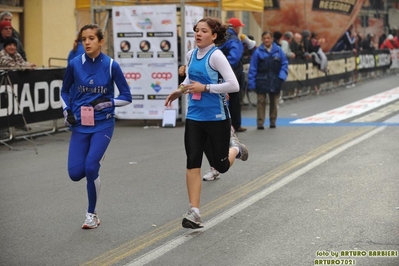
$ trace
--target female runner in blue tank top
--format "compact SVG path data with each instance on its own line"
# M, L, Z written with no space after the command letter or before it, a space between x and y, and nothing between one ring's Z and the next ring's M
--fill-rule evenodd
M191 207L182 222L182 227L195 229L203 227L199 210L202 179L200 171L205 144L208 138L211 144L213 162L209 162L217 170L222 173L226 172L238 158L244 161L248 159L248 150L231 130L231 123L230 114L226 102L226 93L239 92L239 85L232 69L225 56L215 45L219 45L224 41L228 25L223 25L218 18L202 18L194 27L197 48L190 51L186 54L187 66L185 79L178 89L170 94L165 101L165 106L171 106L172 102L184 93L188 93L188 109L186 119L184 140L187 159L186 166L186 180L189 200Z
M72 181L81 181L85 176L87 180L88 208L85 221L82 228L87 229L95 228L101 223L95 211L100 189L100 179L99 175L100 161L103 157L112 137L115 123L114 114L115 107L129 104L132 100L130 89L117 62L101 52L101 47L104 42L104 35L98 25L90 24L83 27L80 31L85 52L70 61L66 70L61 91L62 104L65 118L65 123L72 131L70 142L68 158L68 172ZM114 81L119 91L119 96L115 98Z

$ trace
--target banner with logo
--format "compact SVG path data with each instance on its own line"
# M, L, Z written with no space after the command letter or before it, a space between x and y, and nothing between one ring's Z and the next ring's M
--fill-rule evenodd
M113 6L112 10L114 43L114 58L120 65L127 81L129 85L133 100L131 105L116 108L115 114L117 119L162 119L165 99L173 91L178 87L177 25L176 18L176 5L153 5L149 6ZM178 109L178 102L177 100L173 102L172 108Z
M367 72L381 70L385 70L391 67L392 61L390 50L386 49L384 50L362 51L361 51L357 54L356 61L356 67L357 71L362 72Z
M389 68L399 68L399 49L392 49L394 50L390 50L392 61L391 67Z
M185 8L185 22L184 33L185 37L184 54L186 56L187 52L196 47L195 40L195 35L193 29L197 22L204 17L204 8L195 6L186 5Z
M23 114L28 124L49 120L63 118L62 109L62 105L60 95L65 68L61 69L41 69L21 71L10 71L1 73L1 79L4 75L8 75L12 86L7 83L0 86L0 128L4 128L24 125Z
M317 39L324 38L325 42L320 45L324 52L329 51L342 36L352 25L356 20L365 0L276 0L265 0L264 11L261 13L253 12L253 15L259 26L264 30L269 30L273 32L278 31L283 33L287 31L300 33L304 30L308 30L317 34Z
M341 53L326 54L328 61L328 66L327 73L320 71L318 67L313 64L311 60L299 59L289 59L288 72L288 76L286 82L283 83L283 90L288 91L296 88L300 88L318 85L324 83L352 77L356 68L356 58L353 52L339 52Z

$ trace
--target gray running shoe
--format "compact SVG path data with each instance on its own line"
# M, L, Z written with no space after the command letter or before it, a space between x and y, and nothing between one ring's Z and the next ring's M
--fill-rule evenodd
M186 228L195 229L202 228L204 227L203 223L202 225L201 216L195 212L191 207L190 209L183 219L182 222L182 227Z
M230 147L238 147L239 151L240 151L238 155L240 156L235 158L237 158L243 160L241 161L246 161L248 158L249 152L247 148L244 144L239 141L238 137L235 136L230 138Z
M212 167L211 167L209 171L208 169L208 172L203 176L203 180L206 181L212 181L220 178L220 174L217 170Z
M100 224L100 220L97 215L96 213L86 213L86 218L84 224L82 225L82 229L93 229L97 228Z

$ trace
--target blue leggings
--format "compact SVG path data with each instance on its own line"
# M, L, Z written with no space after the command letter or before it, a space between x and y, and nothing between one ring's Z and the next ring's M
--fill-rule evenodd
M113 135L114 127L112 126L94 133L82 133L74 131L72 132L69 149L68 162L68 172L72 181L79 181L86 176L87 182L88 204L88 213L95 213L96 203L98 198L100 187L99 171L100 167L100 161L104 155Z

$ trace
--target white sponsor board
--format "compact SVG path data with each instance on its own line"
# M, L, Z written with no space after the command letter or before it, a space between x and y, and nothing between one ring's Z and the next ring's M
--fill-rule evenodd
M176 12L176 5L152 5L150 6L116 6L112 7L113 26L114 48L114 58L120 65L127 81L129 85L133 100L132 104L122 107L117 107L115 113L117 118L122 119L162 119L163 115L165 98L173 91L177 89L178 77L177 31ZM178 109L178 102L177 100L173 102L172 108Z
M185 24L184 31L185 39L184 52L184 56L190 50L195 48L196 47L195 38L195 34L193 28L199 20L203 18L204 10L204 9L205 8L187 5L185 7Z
M289 123L296 124L322 123L334 123L354 117L362 114L389 103L399 99L399 87L397 87L392 89L366 98L349 104L326 112L321 113L308 117L292 121Z
M399 68L399 49L394 49L389 51L391 52L392 63L390 67L391 68Z

